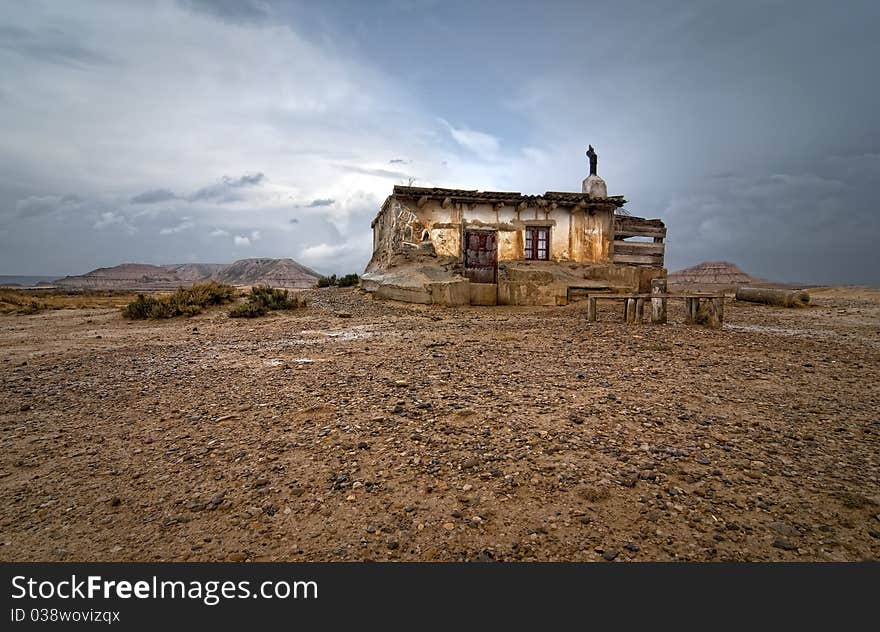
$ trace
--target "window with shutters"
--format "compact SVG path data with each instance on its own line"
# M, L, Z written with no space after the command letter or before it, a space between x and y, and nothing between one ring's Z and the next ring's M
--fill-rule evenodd
M530 226L525 228L525 258L537 260L549 260L549 236L550 228L537 226L534 227Z

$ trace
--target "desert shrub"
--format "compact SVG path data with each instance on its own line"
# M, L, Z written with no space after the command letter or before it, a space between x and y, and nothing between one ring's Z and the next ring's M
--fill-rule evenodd
M194 285L188 288L179 288L173 293L168 295L150 296L138 294L136 299L123 308L123 316L132 319L163 319L181 316L193 316L200 313L207 307L231 302L236 297L236 289L231 286L214 282L208 282Z
M343 276L338 279L337 283L338 287L350 287L357 286L359 282L359 275L351 273Z
M296 296L292 297L287 289L273 288L269 286L256 286L251 289L247 302L263 304L269 310L283 310L295 308Z
M229 313L230 317L242 317L251 318L265 315L268 311L291 310L307 306L307 300L296 293L291 293L287 290L268 286L253 286L245 302L235 306Z
M324 288L334 286L337 284L337 279L335 274L328 277L324 276L319 277L317 284L317 288Z
M153 307L158 301L152 297L147 297L143 294L138 294L135 300L123 307L122 311L124 317L131 319L144 319L149 318Z
M247 301L248 302L239 303L230 310L229 316L233 318L251 318L263 316L268 313L267 307L262 303L253 302Z
M198 305L204 307L211 305L218 305L230 302L235 299L237 292L233 286L212 281L194 285L188 288L179 288L175 294L184 304L193 305Z
M357 274L351 273L338 278L335 274L328 277L324 276L319 277L317 284L317 288L336 287L350 287L358 285L360 279Z

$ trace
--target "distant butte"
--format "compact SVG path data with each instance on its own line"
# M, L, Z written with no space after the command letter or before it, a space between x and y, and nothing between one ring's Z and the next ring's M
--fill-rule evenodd
M314 287L319 277L319 273L291 259L252 258L239 260L229 264L219 264L201 263L158 265L131 263L124 263L113 267L97 269L82 275L65 277L54 282L57 286L69 288L121 290L150 290L173 289L180 286L187 286L197 282L213 280L234 285L248 286L266 284L276 287L296 289Z

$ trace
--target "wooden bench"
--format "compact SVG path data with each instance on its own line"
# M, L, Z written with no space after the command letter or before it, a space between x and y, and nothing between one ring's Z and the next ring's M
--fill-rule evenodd
M609 286L593 285L588 285L580 286L570 285L566 287L566 302L572 302L574 297L579 296L583 297L587 296L591 293L600 293L613 291Z
M651 322L657 324L667 323L667 304L670 299L685 301L686 323L697 323L701 308L705 306L705 325L714 328L721 328L723 323L724 293L670 294L666 292L665 280L652 281L652 292L648 294L588 294L587 321L598 322L598 300L618 300L624 303L623 316L624 322L634 324L643 322L646 302L651 301Z

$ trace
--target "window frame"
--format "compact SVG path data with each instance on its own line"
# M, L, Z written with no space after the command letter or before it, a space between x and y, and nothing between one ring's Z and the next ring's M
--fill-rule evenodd
M550 236L551 226L526 226L524 236L524 255L526 260L549 261L550 249ZM542 240L542 232L545 236ZM543 246L540 245L543 241Z

